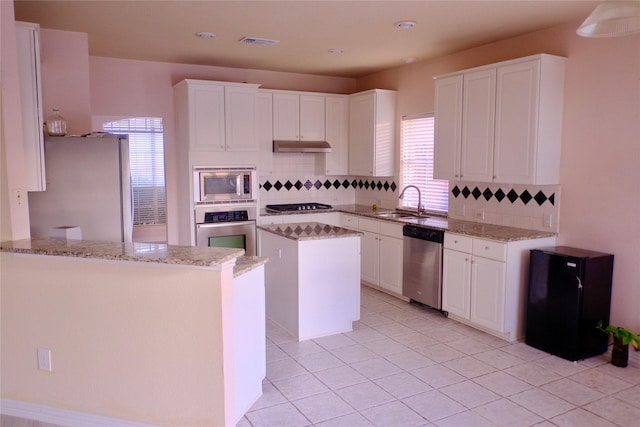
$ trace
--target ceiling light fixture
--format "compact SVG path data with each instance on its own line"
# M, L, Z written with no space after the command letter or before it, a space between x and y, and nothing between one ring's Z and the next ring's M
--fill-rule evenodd
M640 1L607 1L597 6L595 9L577 30L577 34L584 37L592 37L597 38L622 36L640 32Z
M217 36L216 35L216 34L209 32L198 32L194 34L201 39L211 39Z
M402 60L407 64L413 63L417 61L417 58L413 57L406 57Z
M339 55L344 53L344 49L338 48L333 48L328 50L329 53Z
M405 20L407 21L399 21L393 24L395 26L402 29L409 29L414 27L418 24L414 21Z
M278 44L279 42L278 40L274 40L261 38L253 37L244 37L239 41L241 42L249 44L265 46L272 46Z

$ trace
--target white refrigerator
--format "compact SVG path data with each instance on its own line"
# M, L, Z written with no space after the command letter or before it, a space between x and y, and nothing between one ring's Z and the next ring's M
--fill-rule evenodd
M129 160L129 144L127 135L99 134L85 137L47 137L44 144L45 156L46 190L41 192L28 192L31 233L32 237L50 237L53 228L75 226L80 227L83 240L93 240L131 242L133 226L132 193Z

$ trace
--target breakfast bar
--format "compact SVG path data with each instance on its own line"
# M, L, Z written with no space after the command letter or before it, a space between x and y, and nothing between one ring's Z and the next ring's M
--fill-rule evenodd
M299 341L345 332L352 331L352 322L360 319L360 237L363 233L344 228L315 222L258 226L260 244L263 256L268 256L270 261L265 270L266 306L267 318L279 325Z
M65 420L64 425L83 425L77 414L91 414L104 420L104 425L205 426L235 425L262 393L262 381L266 374L264 299L264 258L243 256L243 249L197 247L157 244L34 238L0 243L1 339L3 370L3 409L50 411L50 416Z

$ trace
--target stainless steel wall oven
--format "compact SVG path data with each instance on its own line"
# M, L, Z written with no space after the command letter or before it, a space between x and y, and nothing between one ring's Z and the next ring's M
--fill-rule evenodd
M222 247L243 248L246 256L256 256L256 220L257 208L254 203L232 205L226 204L203 207L196 207L195 212L196 234L196 246Z

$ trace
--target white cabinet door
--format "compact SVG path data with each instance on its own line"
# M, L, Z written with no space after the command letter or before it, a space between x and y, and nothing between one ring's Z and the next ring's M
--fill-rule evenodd
M468 181L491 182L493 177L493 158L496 74L495 69L491 69L464 74L463 102L461 146L461 179Z
M463 75L457 75L435 80L435 125L434 178L439 179L456 180L460 178L462 112L463 92Z
M256 87L248 86L225 86L225 134L226 138L225 149L228 151L256 151L258 146L257 144L255 123L256 117Z
M377 285L379 280L379 234L367 231L363 231L364 234L361 237L361 279L367 282Z
M326 140L332 148L332 152L321 155L317 155L316 160L318 173L322 175L348 175L348 103L349 99L348 96L338 96L325 96L325 132Z
M445 248L443 251L443 295L442 310L469 320L470 314L471 284L471 255L466 253L451 250Z
M300 130L299 132L301 141L325 141L325 96L309 95L301 95L299 104L300 108L299 119L300 117Z
M29 191L42 191L46 190L44 147L42 99L41 78L39 25L30 23L16 22L16 38L19 76L21 109L25 163L26 184L25 189Z
M403 239L381 235L379 238L379 284L381 287L398 294L402 294L402 285L403 261L402 257L403 251Z
M504 318L505 308L504 304L505 288L505 273L506 263L504 262L474 256L472 261L471 288L471 299L470 321L477 324L497 332L504 332Z
M536 158L534 151L536 140L538 117L538 105L540 61L531 61L497 68L497 92L495 125L494 172L495 180L499 182L518 183L532 183L534 179L534 169Z
M374 129L375 123L374 119L375 99L374 94L362 94L358 95L352 95L350 102L349 127L349 172L352 175L365 176L373 176L374 140Z
M225 125L224 110L225 106L223 85L190 84L188 89L190 93L189 96L189 108L190 112L189 117L191 132L190 146L191 150L198 151L204 150L209 151L225 151Z
M272 98L272 93L264 91L258 91L256 98L256 138L260 154L259 159L258 172L260 176L269 175L273 173L273 139Z
M396 91L376 89L352 95L350 99L349 124L349 174L363 176L392 176L395 171L395 111Z
M300 98L298 93L273 93L273 140L280 140L298 141L300 138Z

